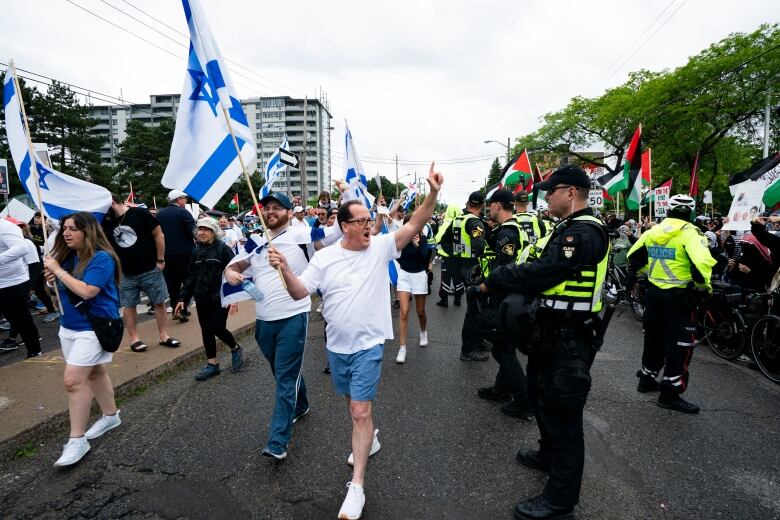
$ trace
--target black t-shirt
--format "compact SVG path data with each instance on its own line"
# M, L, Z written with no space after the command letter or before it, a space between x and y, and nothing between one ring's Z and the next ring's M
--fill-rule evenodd
M104 220L104 227L107 236L115 250L120 260L123 275L137 275L156 268L157 252L156 245L152 231L160 225L156 219L148 210L141 208L129 208L124 215Z

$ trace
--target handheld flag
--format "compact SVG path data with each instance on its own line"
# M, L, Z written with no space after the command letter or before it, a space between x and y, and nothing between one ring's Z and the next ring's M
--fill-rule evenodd
M229 204L229 209L238 210L239 206L239 201L238 194L236 193Z
M253 134L231 82L218 47L210 31L203 11L198 0L182 0L190 35L189 55L182 96L177 115L176 128L171 148L170 159L162 179L163 186L182 190L205 206L213 207L243 172L226 118L229 118L241 156L249 170L254 171L256 164L256 148Z
M502 189L518 185L521 187L515 190L515 194L520 189L530 180L532 181L533 173L530 163L527 150L524 149L522 153L513 161L509 162L504 170L502 179L500 180Z
M410 206L414 203L417 195L417 189L416 184L410 183L405 191L406 195L404 201L402 202L402 206L404 210L408 210Z
M698 172L699 156L700 154L698 150L694 158L694 161L691 172L691 181L689 189L689 195L692 197L696 197L698 194Z
M357 154L350 130L345 122L345 145L346 149L345 154L345 180L349 186L344 200L359 200L369 209L373 206L374 198L368 191L367 186L367 179L362 165Z
M636 130L631 140L625 159L623 167L623 175L627 182L627 188L629 192L626 198L626 206L630 209L635 210L640 207L641 197L641 190L643 182L642 167L643 162L641 146L641 133L642 129L641 124Z
M22 112L22 100L15 79L15 70L11 62L6 72L3 90L3 97L8 145L22 185L39 209L51 218L59 220L65 215L79 211L86 211L94 215L100 222L111 205L112 198L110 192L102 187L57 171L43 164L31 148L31 143L26 122Z
M280 145L270 158L265 168L265 183L261 188L259 192L259 198L261 199L269 194L276 180L286 171L288 167L281 159L281 150L289 151L289 144L287 135L285 134Z

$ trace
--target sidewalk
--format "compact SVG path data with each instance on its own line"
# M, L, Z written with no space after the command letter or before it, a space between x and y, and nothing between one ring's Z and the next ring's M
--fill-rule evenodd
M54 350L40 357L0 367L0 460L12 457L17 449L28 443L47 436L65 427L68 421L67 396L63 388L64 361L60 350ZM158 332L154 319L138 324L139 335L150 347L143 354L130 351L127 336L114 356L109 371L117 397L129 396L133 391L194 358L205 356L196 311L188 323L169 322L169 334L182 342L181 346L174 349L158 345ZM228 318L228 328L238 337L252 333L255 319L254 302L241 302L237 314ZM253 340L247 340L241 343L248 347ZM226 351L220 347L219 354L223 358Z

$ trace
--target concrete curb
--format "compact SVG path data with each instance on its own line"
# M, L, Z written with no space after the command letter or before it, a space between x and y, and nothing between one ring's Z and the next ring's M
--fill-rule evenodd
M29 444L36 444L53 437L67 427L70 421L67 410L49 417L38 424L0 442L0 461L9 461L15 459L17 451ZM187 365L198 359L205 359L205 353L202 344L200 347L184 353L180 356L155 367L114 387L115 398L125 400L134 396L139 388L157 383L165 376L175 373ZM254 321L231 332L237 339L246 337L251 334L255 326ZM93 403L93 414L97 412L97 404Z

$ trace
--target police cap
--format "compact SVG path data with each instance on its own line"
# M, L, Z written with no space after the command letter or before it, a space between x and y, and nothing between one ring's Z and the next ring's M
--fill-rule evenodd
M492 203L512 204L514 200L514 197L511 191L507 189L499 189L494 192L487 201L489 204Z
M480 191L474 191L476 192L472 192L469 196L468 203L472 205L480 205L484 203L485 199L484 194Z
M553 172L547 180L537 184L538 190L546 191L558 185L566 185L584 188L590 188L591 181L583 169L572 165L567 165Z

